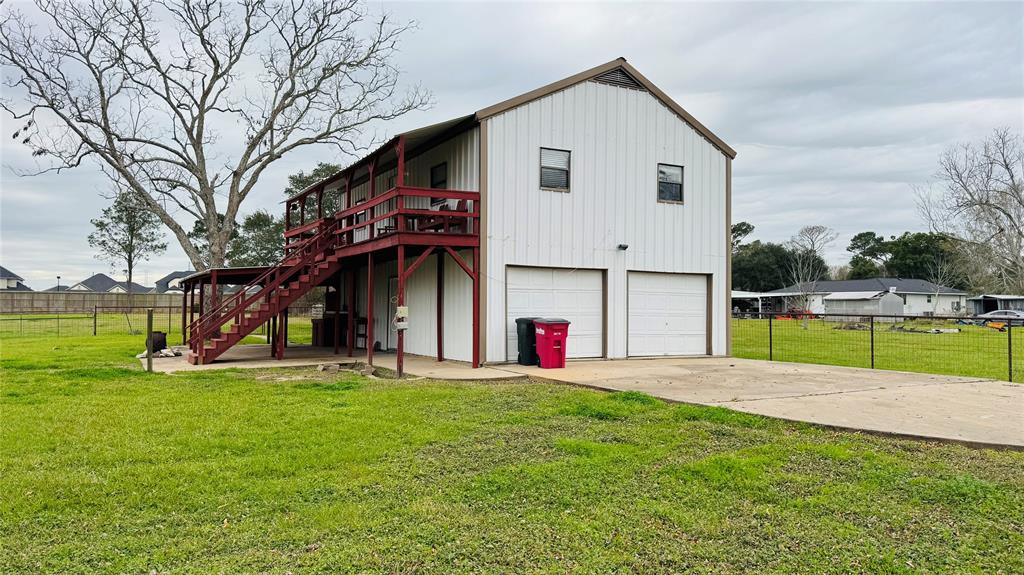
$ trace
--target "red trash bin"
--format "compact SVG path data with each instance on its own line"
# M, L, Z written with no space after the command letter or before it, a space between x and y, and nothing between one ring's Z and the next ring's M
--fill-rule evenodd
M534 320L536 339L536 348L541 368L564 368L566 357L566 344L568 329L570 321L559 318L540 318Z

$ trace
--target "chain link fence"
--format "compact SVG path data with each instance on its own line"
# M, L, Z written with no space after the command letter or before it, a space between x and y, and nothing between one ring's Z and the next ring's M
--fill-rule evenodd
M0 339L29 338L58 338L109 335L144 335L146 327L146 314L149 307L136 306L128 307L96 306L92 310L80 311L58 310L34 313L14 313L0 314ZM158 306L150 308L154 311L154 330L167 333L169 345L181 344L182 323L182 308L178 306ZM303 339L310 330L307 325L314 314L322 312L322 306L289 307L289 323L298 338ZM257 337L266 337L266 327L262 326L252 333Z
M845 366L998 379L1024 383L1024 325L978 317L828 314L824 315L752 312L733 315L733 355L743 358Z

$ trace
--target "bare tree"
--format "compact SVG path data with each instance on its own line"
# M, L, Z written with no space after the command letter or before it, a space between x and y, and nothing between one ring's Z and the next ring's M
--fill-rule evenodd
M292 152L318 143L334 146L343 154L355 153L376 142L360 143L371 123L393 119L429 104L429 95L417 87L400 94L394 58L398 41L410 24L395 25L387 15L371 18L358 0L241 0L235 3L207 0L35 0L35 13L28 15L11 8L0 19L0 64L4 65L8 96L2 106L24 124L14 135L32 148L35 156L51 162L36 172L61 171L94 159L111 179L132 190L171 231L197 269L223 265L240 207L271 163ZM204 259L186 234L193 219L205 223L209 256ZM42 20L43 31L33 23Z
M950 285L956 282L961 275L956 263L951 259L944 257L939 257L927 265L927 275L926 279L934 285L933 300L932 298L933 308L932 313L937 315L942 288Z
M810 311L812 296L817 293L817 286L818 282L828 277L828 267L824 259L825 249L834 242L838 235L834 230L825 226L815 225L802 227L798 233L787 242L787 247L791 253L789 268L790 279L797 289L799 294L799 304L802 310ZM803 328L806 329L808 324L806 313L803 317Z
M979 145L968 143L949 148L939 159L939 187L918 188L918 210L931 229L954 240L960 255L973 269L982 263L989 271L987 280L973 280L1007 293L1024 293L1024 138L1007 128L997 130Z

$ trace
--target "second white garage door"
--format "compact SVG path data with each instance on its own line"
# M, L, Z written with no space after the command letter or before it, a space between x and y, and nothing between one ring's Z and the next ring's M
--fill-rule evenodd
M604 340L603 325L603 276L600 270L592 270L508 266L507 271L507 324L507 361L517 360L517 344L515 319L519 317L559 317L571 321L566 352L568 358L585 358L602 357Z
M707 353L707 279L705 275L637 272L629 272L628 277L628 331L627 352L629 356L655 356L702 355Z

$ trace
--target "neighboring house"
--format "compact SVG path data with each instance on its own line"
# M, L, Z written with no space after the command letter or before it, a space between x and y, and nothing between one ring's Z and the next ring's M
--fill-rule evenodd
M194 271L174 271L157 280L151 293L160 294L169 292L178 293L183 291L180 284L180 280L194 273Z
M972 297L967 300L970 305L969 312L974 315L978 315L998 310L1024 310L1024 295L983 294L978 296Z
M102 273L98 273L69 287L62 287L60 291L81 292L112 293L128 293L128 286L127 282L119 282L107 275ZM133 282L131 290L132 293L146 293L152 289Z
M299 283L278 291L272 279L265 293L269 301L247 324L206 347L194 346L195 361L210 362L251 328L317 285L336 287L328 296L327 310L336 296L342 309L350 307L350 286L355 284L355 309L359 319L370 315L366 295L372 291L373 311L368 340L387 350L400 346L394 319L397 306L408 307L408 326L401 344L406 352L474 362L505 362L517 359L516 317L557 316L571 321L566 354L571 358L728 354L731 162L736 152L621 58L468 115L400 134L366 157L286 201L286 241L322 241L329 247ZM213 283L256 281L256 273L222 270L193 274L186 283L186 291ZM339 234L339 245L325 234Z
M965 313L967 294L963 291L918 279L892 278L872 278L868 279L825 281L818 282L805 294L797 284L761 294L770 304L772 311L786 311L798 307L803 307L802 299L805 295L808 300L807 309L814 313L822 313L826 312L825 297L835 292L893 292L903 300L903 315L948 315Z
M9 291L33 291L29 287L24 284L24 279L20 276L1 266L0 267L0 290Z

